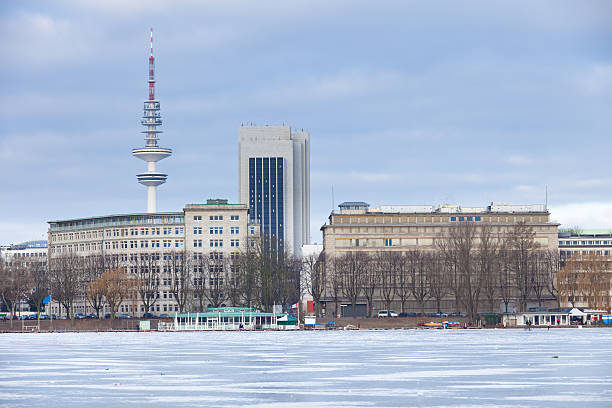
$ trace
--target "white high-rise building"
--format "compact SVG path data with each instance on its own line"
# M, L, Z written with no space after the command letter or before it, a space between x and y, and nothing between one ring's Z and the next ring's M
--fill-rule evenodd
M310 175L309 132L291 130L290 126L240 126L238 131L239 141L239 203L248 204L250 211L250 223L260 223L262 236L269 238L272 245L278 243L279 248L287 250L296 255L300 255L302 245L310 242Z

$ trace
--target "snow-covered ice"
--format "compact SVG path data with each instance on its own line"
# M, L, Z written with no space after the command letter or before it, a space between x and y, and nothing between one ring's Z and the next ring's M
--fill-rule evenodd
M612 329L584 329L542 330L429 330L289 332L94 333L0 334L0 405L10 407L86 407L145 406L168 407L172 406L311 407L612 407Z

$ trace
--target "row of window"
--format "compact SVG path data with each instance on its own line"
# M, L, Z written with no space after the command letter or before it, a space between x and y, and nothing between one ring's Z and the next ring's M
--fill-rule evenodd
M593 254L604 255L609 256L611 251L609 250L585 250L579 251L581 250L575 251L567 251L561 250L560 253L561 256L565 256L569 257L576 253L587 254Z
M91 231L59 234L51 236L51 242L65 241L80 240L100 238L104 237L109 238L113 237L161 235L183 235L184 231L183 227L154 227L150 228L124 228L110 229L95 231Z
M456 221L461 217L467 218L470 216L461 216L455 215L451 216L438 214L434 215L427 215L399 216L383 215L375 216L372 214L364 215L334 215L334 224L386 224L390 225L399 224L418 224L443 223L448 222L450 216L450 221ZM482 216L471 216L473 219L479 217L480 221L492 223L508 223L527 222L544 223L548 222L548 215L534 216L498 216L484 215Z
M212 260L223 260L224 258L224 253L222 252L217 252L213 251L208 254L208 257ZM193 255L193 259L196 260L201 259L206 256L206 253L194 253ZM230 259L237 259L239 255L239 252L230 252L229 255Z
M480 216L451 216L450 219L451 222L460 221L469 221L478 222L482 221L482 217Z
M120 249L152 248L161 248L159 247L168 248L180 248L184 247L184 240L132 240L128 241L126 240L124 241L117 241L105 242L105 249Z
M223 219L223 215L210 215L209 218L210 221L222 221ZM230 215L230 220L233 221L239 221L239 215ZM194 221L202 221L202 216L200 215L196 215L192 217Z
M580 241L575 240L571 241L559 241L559 246L567 246L586 245L612 245L612 241L606 240L584 240Z
M218 235L219 234L223 234L223 227L210 227L209 230L209 234L213 235L214 234ZM202 235L203 233L203 228L201 227L194 227L193 230L193 234L196 235ZM230 230L230 234L235 235L239 234L239 227L231 227Z
M212 239L210 240L209 241L209 246L212 247L223 247L223 240L216 239ZM230 242L230 246L233 247L239 247L240 241L239 239L231 239ZM198 248L202 247L204 241L202 240L194 240L193 243L193 247Z
M183 227L154 227L150 228L142 228L124 229L120 229L106 230L106 237L113 237L126 236L128 235L133 236L164 235L183 235L184 231Z

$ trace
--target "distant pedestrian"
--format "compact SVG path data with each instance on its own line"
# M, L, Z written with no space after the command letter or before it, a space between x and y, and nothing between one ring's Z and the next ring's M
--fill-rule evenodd
M547 325L547 329L549 332L550 328L550 324Z

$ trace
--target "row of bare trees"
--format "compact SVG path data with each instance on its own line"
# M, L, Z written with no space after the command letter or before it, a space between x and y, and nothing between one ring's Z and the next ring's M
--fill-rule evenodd
M568 259L563 261L564 264L557 276L558 295L561 302L569 304L573 307L582 306L593 309L606 310L610 310L610 295L612 276L611 267L609 258L596 253L585 254L577 253Z
M534 229L524 224L518 224L509 231L501 232L490 225L465 222L451 227L446 235L437 239L433 249L398 251L381 250L374 252L354 251L329 259L323 253L318 259L305 259L307 274L306 290L312 296L318 313L324 300L334 303L334 315L338 315L338 305L343 302L350 303L354 316L357 303L365 302L370 317L376 303L389 310L393 304L398 304L402 312L406 311L409 302L416 303L422 314L427 302L434 302L439 313L443 300L450 299L454 301L456 313L463 310L473 319L482 311L497 311L500 301L506 305L506 311L510 302L517 301L521 310L525 310L529 299L535 298L541 306L544 298L557 297L555 274L559 268L558 251L541 248L536 244Z
M45 262L41 260L37 260L27 257L14 257L9 261L0 258L0 298L13 317L19 311L22 302L28 302L30 306L40 312L43 300L48 294L48 277Z
M242 252L235 252L228 258L227 253L178 251L154 253L114 254L90 254L84 257L73 253L52 257L47 268L28 268L16 261L10 266L2 264L0 270L1 294L5 304L14 309L19 299L35 300L38 312L43 298L50 293L54 301L59 303L68 317L73 318L76 304L90 306L99 318L106 306L113 318L123 303L142 308L144 313L152 312L164 293L168 294L180 312L201 311L208 307L218 307L226 304L234 306L242 305L263 310L271 310L274 305L291 305L299 300L301 260L264 246L265 242L261 245L253 246Z

